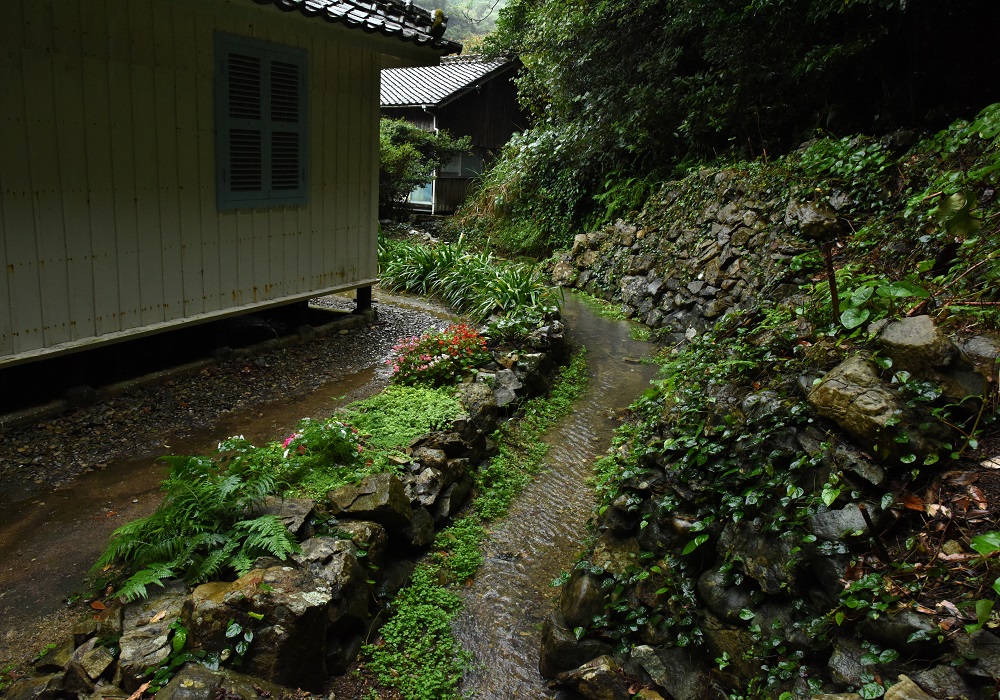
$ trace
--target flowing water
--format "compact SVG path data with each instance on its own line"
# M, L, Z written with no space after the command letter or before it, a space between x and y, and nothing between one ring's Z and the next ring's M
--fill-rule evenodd
M498 700L555 697L537 671L541 624L553 606L558 590L549 583L574 563L586 534L586 523L594 506L593 491L585 482L592 472L593 462L607 450L620 413L644 390L657 367L637 362L654 348L628 338L628 323L599 318L574 297L565 298L564 319L574 346L586 345L589 371L589 388L575 406L575 410L548 433L547 469L525 490L502 521L495 524L485 546L486 561L464 596L464 608L452 625L461 644L474 655L462 689L476 700Z

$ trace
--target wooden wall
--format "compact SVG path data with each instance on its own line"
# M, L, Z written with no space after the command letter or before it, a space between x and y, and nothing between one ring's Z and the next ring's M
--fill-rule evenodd
M327 23L242 0L3 0L0 4L4 41L0 48L0 248L0 366L79 347L370 283L376 278L378 80L381 56ZM309 153L309 200L307 205L219 212L216 207L215 181L213 42L216 30L306 49L308 53Z

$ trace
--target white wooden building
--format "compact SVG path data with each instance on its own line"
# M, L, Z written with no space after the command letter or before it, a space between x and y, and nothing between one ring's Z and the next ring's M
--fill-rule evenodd
M376 281L379 73L382 67L432 65L462 47L441 37L446 19L397 0L1 0L0 5L0 261L0 367L192 323L303 300L330 292L368 288Z

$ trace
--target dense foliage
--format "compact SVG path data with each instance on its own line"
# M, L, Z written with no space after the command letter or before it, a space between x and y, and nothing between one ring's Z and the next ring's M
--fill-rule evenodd
M529 332L538 326L545 316L557 308L557 297L547 283L539 266L505 261L488 252L476 251L466 246L463 240L431 246L383 237L379 244L379 261L382 284L390 289L423 294L435 294L457 309L480 321L490 320L489 336L498 339L508 339Z
M396 205L404 201L413 189L431 181L435 170L443 165L456 155L468 150L471 144L468 137L455 139L446 131L427 131L405 120L382 118L380 124L379 206L382 213L390 213Z
M1000 59L986 34L1000 17L1000 7L989 0L944 5L926 0L723 0L640 0L623 4L593 0L514 0L505 7L489 45L493 52L516 52L526 65L519 78L520 99L534 117L534 126L509 144L466 213L466 224L510 247L538 252L567 243L574 227L624 207L677 167L737 151L756 156L781 152L819 128L836 133L883 132L900 127L940 125L996 97L998 87L988 77L997 73Z

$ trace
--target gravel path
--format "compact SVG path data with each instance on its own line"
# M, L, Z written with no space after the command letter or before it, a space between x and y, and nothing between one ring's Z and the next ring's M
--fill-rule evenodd
M240 432L258 443L280 438L303 417L325 415L345 401L372 394L389 381L386 363L393 345L402 338L448 324L447 312L420 300L396 297L378 292L376 298L379 321L369 327L211 365L200 372L147 387L51 418L0 433L0 670L12 663L22 664L47 643L63 636L84 613L82 603L66 608L61 602L66 596L82 590L84 574L105 545L110 532L124 522L150 514L160 500L158 485L166 470L152 461L164 453L187 454L209 451L220 438ZM352 299L328 296L319 303L338 308L353 308Z
M182 437L218 422L221 418L263 403L306 394L326 384L370 368L386 379L385 361L399 338L422 333L432 326L445 324L435 306L381 293L376 325L344 335L336 335L250 357L240 357L211 366L194 375L171 380L161 385L136 389L129 393L26 426L17 427L0 434L0 493L7 491L11 484L31 482L47 488L64 486L75 477L118 459L161 455L164 439ZM354 301L344 297L326 297L318 301L320 305L350 309Z

